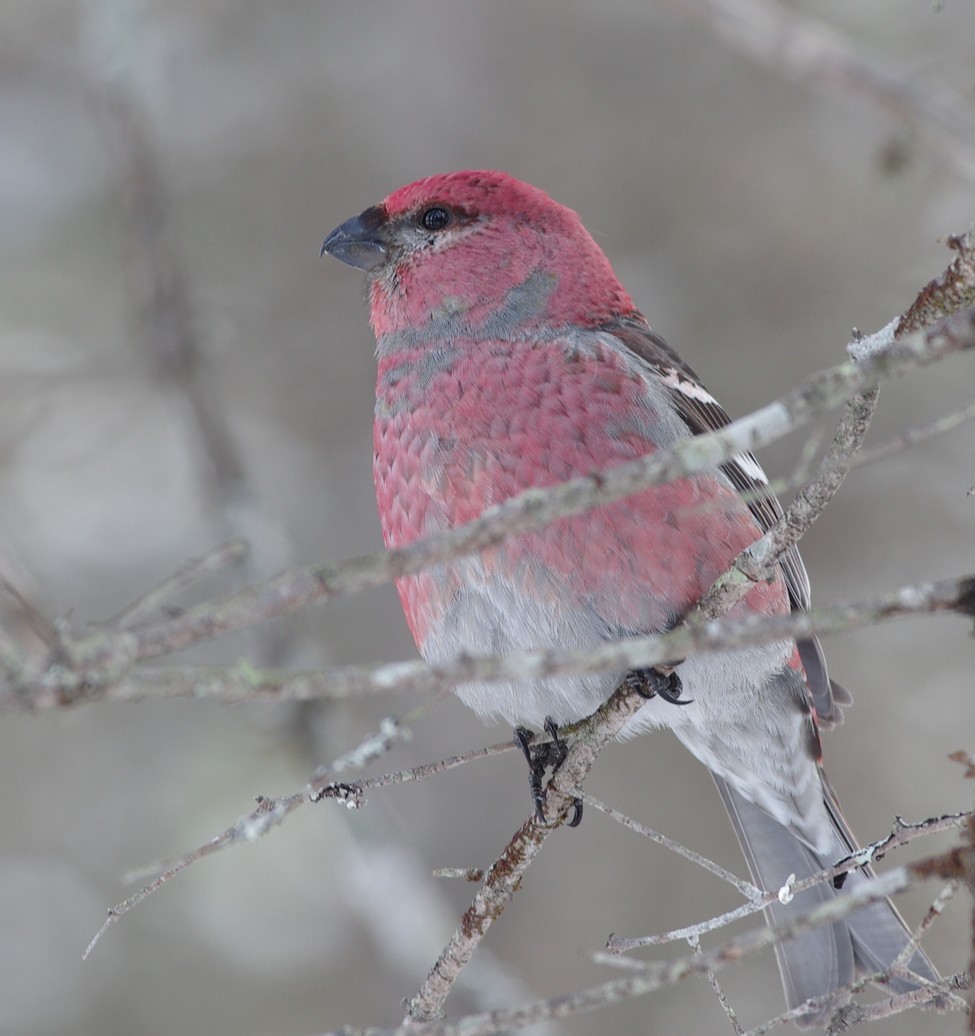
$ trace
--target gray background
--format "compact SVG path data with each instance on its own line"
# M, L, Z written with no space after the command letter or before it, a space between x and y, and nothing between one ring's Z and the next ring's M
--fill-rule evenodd
M840 358L852 325L872 331L901 311L950 257L938 239L970 225L974 189L941 133L848 90L826 94L750 62L701 23L630 1L263 3L235 0L84 4L6 1L0 8L0 568L50 616L66 616L74 629L104 617L225 535L183 396L152 371L132 313L132 243L120 201L123 174L96 84L120 62L144 102L218 407L230 424L254 501L242 519L257 545L256 573L379 547L370 471L373 361L359 274L317 255L324 233L400 184L439 170L503 167L578 209L656 329L677 346L733 414L744 413ZM395 1023L474 889L426 878L432 867L489 864L529 809L523 770L508 755L425 783L374 793L364 813L308 806L262 842L202 862L122 920L83 966L79 955L111 905L131 891L119 879L130 868L194 848L250 810L253 794L285 794L407 702L377 701L311 710L177 701L2 717L0 757L0 1033L307 1033L339 1025ZM826 745L829 773L861 838L881 837L896 813L915 819L971 805L971 788L945 753L972 745L971 640L962 621L941 617L828 640L832 674L856 693L857 705ZM455 994L452 1012L553 995L608 977L585 958L612 931L635 936L698 920L736 903L721 884L592 813L578 831L556 833L470 972L480 988ZM803 545L818 602L973 571L974 429L967 428L857 473ZM664 733L604 753L588 786L593 793L743 873L739 853L705 771ZM792 4L909 75L953 88L973 116L975 8L963 1L819 2ZM292 666L415 657L393 589L388 587L305 613L283 627ZM564 1025L563 1032L730 1032L706 983L697 980L655 997ZM968 403L974 360L962 357L884 389L872 443ZM505 738L450 700L417 724L414 741L381 764L393 769ZM746 1028L782 1009L771 955L723 977ZM927 943L944 972L965 966L968 902L959 897ZM910 1015L870 1031L957 1033L963 1021ZM219 642L197 657L231 661L268 645L243 636ZM762 455L771 473L786 474L802 443L792 440ZM925 911L922 893L901 904L913 922Z

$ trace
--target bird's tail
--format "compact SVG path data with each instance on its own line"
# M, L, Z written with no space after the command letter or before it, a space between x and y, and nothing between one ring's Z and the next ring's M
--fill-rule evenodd
M812 998L826 997L864 975L885 971L907 944L911 935L890 899L869 904L845 919L774 945L788 1007L792 1009ZM857 847L826 781L823 795L836 832L835 854L819 855L760 807L744 798L720 778L714 777L755 883L768 892L782 887L793 873L798 881L833 865ZM782 925L851 889L871 874L869 867L850 872L840 892L827 882L795 895L790 902L769 907L765 912L770 924ZM907 967L919 978L891 977L888 988L896 994L916 989L924 982L936 981L941 977L922 950L916 950ZM833 1002L804 1016L799 1024L809 1028L822 1025L839 1002Z

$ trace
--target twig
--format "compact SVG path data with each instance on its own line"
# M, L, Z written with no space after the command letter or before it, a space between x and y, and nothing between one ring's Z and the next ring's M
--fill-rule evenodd
M304 800L304 795L295 795L286 799L272 800L259 796L257 809L240 820L211 841L169 865L150 882L133 895L110 909L106 920L83 952L82 959L86 959L105 932L126 913L194 862L218 851L228 845L254 841L271 827L278 824Z
M723 991L716 975L709 967L704 973L721 1007L729 1021L736 1036L743 1036L744 1031L734 1010ZM696 956L703 956L698 936L690 936L687 940Z
M949 237L946 244L958 254L943 273L929 282L920 292L912 305L899 320L895 333L895 337L921 329L944 313L975 305L975 231L970 230L964 234Z
M307 801L318 802L328 799L339 801L352 808L361 808L365 803L365 792L376 788L422 780L476 760L515 750L514 741L507 741L405 770L349 782L338 783L328 779L328 775L338 769L335 764L313 778L305 791L276 798L260 795L256 797L258 808L241 818L233 825L207 842L177 859L149 864L126 876L129 881L141 880L150 873L157 876L132 896L109 909L107 918L82 955L87 957L106 930L134 907L192 864L230 845L256 841Z
M475 883L481 883L484 879L487 873L483 868L473 867L466 868L438 868L433 871L434 878L453 879L462 879L468 882Z
M733 886L749 901L759 901L764 893L752 883L742 880L716 863L673 840L649 828L588 794L584 794L582 798L585 803L602 812L625 827L651 840L701 867ZM610 936L611 944L615 937Z
M783 517L757 541L742 551L727 572L720 577L695 606L685 621L692 623L714 618L725 613L758 582L766 578L773 567L801 538L826 508L844 481L860 449L876 408L879 392L876 386L857 394L846 404L843 416L830 448L820 463L816 477L801 489Z
M975 402L955 412L944 416L926 425L906 430L892 437L880 444L859 454L854 460L853 467L857 468L880 462L901 451L923 443L930 439L950 432L975 418Z
M918 838L946 831L963 829L973 814L965 812L940 816L917 823L906 823L899 818L889 835L866 846L855 854L794 884L791 889L795 895L822 883L829 882L853 869L881 859L891 849L900 847ZM778 890L756 890L757 894L746 892L746 902L737 907L698 923L655 935L629 938L611 934L605 948L613 954L622 953L652 945L661 945L700 936L760 911L778 899Z
M952 878L943 888L931 904L920 923L911 934L911 938L907 941L890 965L890 971L895 972L899 969L906 968L918 949L924 937L936 919L942 915L947 904L956 894L960 886L960 881Z
M141 595L111 618L100 625L108 629L120 629L134 626L149 619L154 613L202 577L217 571L229 564L236 563L246 556L249 548L246 541L238 537L207 552L200 557L188 560L178 571Z
M853 1003L846 1004L839 1008L831 1019L826 1031L828 1036L835 1036L863 1024L892 1017L923 1004L931 1002L932 994L952 995L964 986L967 976L953 976L946 980L935 984L926 984L920 987L873 1004L864 1005Z
M874 1004L863 1006L848 1003L835 1012L830 1024L830 1032L843 1030L833 1030L832 1025L844 1025L848 1028L860 1023L894 1016L927 1002L934 997L945 997L955 1009L961 1009L957 993L969 988L971 981L970 976L960 972L942 980ZM772 1018L747 1031L743 1036L764 1036L775 1028L800 1020L807 1010L806 1006L800 1006ZM856 983L845 992L854 993L860 983Z

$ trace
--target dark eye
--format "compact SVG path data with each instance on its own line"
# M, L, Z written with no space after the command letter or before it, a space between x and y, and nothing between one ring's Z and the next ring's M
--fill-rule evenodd
M425 229L432 231L437 231L442 229L449 225L452 219L452 216L449 210L440 206L434 206L425 210L421 215L420 222Z

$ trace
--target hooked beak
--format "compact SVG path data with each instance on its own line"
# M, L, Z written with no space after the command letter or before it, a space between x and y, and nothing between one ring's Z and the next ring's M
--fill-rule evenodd
M345 222L331 232L325 239L320 255L327 253L348 264L368 272L383 264L387 255L387 247L383 233L387 220L386 212L380 206L373 206Z

